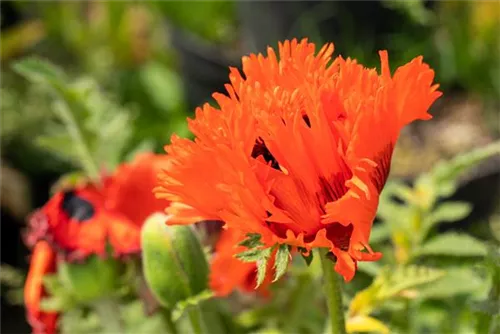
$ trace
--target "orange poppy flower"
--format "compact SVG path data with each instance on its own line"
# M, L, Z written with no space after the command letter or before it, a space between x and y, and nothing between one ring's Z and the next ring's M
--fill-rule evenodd
M231 67L229 77L231 84L226 85L227 94L214 93L219 109L206 104L196 110L196 118L188 121L190 129L196 137L195 142L174 136L166 149L173 168L161 173L156 195L173 203L166 211L176 217L168 223L189 224L206 218L225 221L227 228L245 233L260 233L264 245L286 244L310 250L316 247L326 247L337 257L335 268L347 281L353 278L358 261L376 261L382 256L367 245L378 203L379 195L387 179L393 150L401 129L411 121L431 119L428 108L441 94L434 83L434 71L418 57L390 74L387 51L381 51L381 75L374 69L367 69L354 60L338 57L332 60L333 44L327 44L316 54L314 45L305 39L280 42L278 55L269 47L267 56L259 54L243 58L243 74Z
M56 325L58 317L58 313L54 312L45 312L40 309L40 303L42 298L46 296L46 292L43 286L43 277L47 274L52 274L55 270L56 254L48 243L44 241L40 241L36 245L31 256L30 266L26 281L24 292L24 299L27 312L27 319L33 330L33 334L51 334L56 332Z
M231 229L226 229L221 232L215 248L215 253L211 259L209 284L212 291L219 296L226 296L235 290L238 289L244 292L255 292L256 280L257 269L255 263L242 262L234 256L246 250L247 248L237 245L245 239L245 235L239 234L237 230ZM258 291L263 295L269 295L268 287L272 280L272 260L268 264L268 274L260 286Z

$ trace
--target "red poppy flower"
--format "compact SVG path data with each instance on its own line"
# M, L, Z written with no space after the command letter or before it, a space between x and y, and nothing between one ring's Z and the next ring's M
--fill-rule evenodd
M245 235L239 234L237 230L231 229L226 229L221 232L215 248L215 253L211 261L210 268L210 288L219 296L226 296L235 290L238 289L244 292L255 292L256 280L257 269L255 263L242 262L234 256L246 250L246 248L237 245L245 239ZM259 288L259 292L264 295L268 294L268 287L272 280L271 270L273 264L271 260L268 264L268 274Z
M105 256L107 252L107 246L111 244L115 257L140 252L140 230L143 223L148 216L163 209L163 203L156 198L152 192L158 171L167 167L165 157L152 154L144 154L137 157L132 163L120 165L113 175L103 177L101 185L86 183L58 192L39 210L34 213L30 220L26 241L29 246L34 246L33 254L30 263L30 270L25 286L27 317L35 333L53 333L56 329L57 314L40 312L39 306L43 290L42 278L44 274L56 271L56 254L68 261L84 258L93 254Z
M136 225L141 226L144 222L153 212L164 212L164 202L157 199L152 190L156 186L157 180L157 175L161 170L170 168L168 158L164 155L158 155L150 153L144 153L136 157L132 163L120 165L114 174L112 180L106 193L106 209L113 211L119 212L125 216Z
M52 312L45 312L40 309L40 303L42 298L46 296L46 292L43 286L43 277L54 272L56 255L51 246L46 241L41 241L36 244L33 250L31 257L30 266L26 281L24 292L24 299L27 312L27 319L33 330L33 334L51 334L56 332L56 325L58 317L58 313Z
M57 193L46 203L44 207L36 212L30 220L30 229L28 237L28 243L33 244L40 240L46 240L59 252L65 254L68 260L85 257L92 254L105 255L108 241L111 245L116 255L123 255L140 251L140 228L131 222L121 213L108 211L104 207L104 196L95 185L89 184L73 189Z
M441 94L433 83L434 72L418 57L396 70L392 77L389 69L387 51L380 52L382 68L380 76L375 69L367 69L354 60L337 57L332 62L333 44L326 44L316 55L314 43L293 40L279 44L279 56L269 47L267 56L253 55L243 58L243 74L231 67L226 95L217 93L213 95L220 108L207 104L196 110L196 118L189 121L189 127L196 137L195 142L174 136L166 149L173 168L161 174L157 195L174 202L166 211L176 217L168 223L186 224L205 219L217 219L225 222L227 228L246 233L260 233L264 244L270 246L276 243L302 247L308 251L316 247L326 247L337 256L335 268L347 281L354 277L357 261L377 261L382 254L373 252L368 244L371 227L377 209L379 196L388 176L393 149L402 127L413 121L430 119L428 108Z
M69 259L80 258L93 254L104 255L106 251L107 243L111 245L116 256L140 252L140 228L147 217L153 213L163 209L163 203L156 198L152 192L158 171L167 166L165 157L152 154L144 154L136 158L131 164L122 164L112 176L104 177L100 186L89 183L77 186L73 189L56 193L43 208L37 211L30 220L30 230L28 236L28 243L33 244L40 240L47 240L56 249L65 253Z

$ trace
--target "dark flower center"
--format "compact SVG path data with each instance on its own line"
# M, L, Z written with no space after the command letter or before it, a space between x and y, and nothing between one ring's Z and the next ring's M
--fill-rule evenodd
M83 222L88 220L92 218L95 214L95 210L92 204L88 201L80 197L73 191L68 191L64 193L63 200L61 204L61 208L70 218L75 220L79 222Z
M259 137L259 138L256 139L251 155L252 158L257 158L258 156L262 156L267 163L273 168L277 170L280 170L279 164L267 147L263 139Z

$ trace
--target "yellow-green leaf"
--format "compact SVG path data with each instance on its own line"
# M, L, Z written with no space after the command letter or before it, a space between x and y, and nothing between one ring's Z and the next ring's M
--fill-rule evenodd
M354 317L347 319L346 324L346 329L347 333L362 333L364 332L388 334L390 329L382 322L372 317L361 315L359 315Z

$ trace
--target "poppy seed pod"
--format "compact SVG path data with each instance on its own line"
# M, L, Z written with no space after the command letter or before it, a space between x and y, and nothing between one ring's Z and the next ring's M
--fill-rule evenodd
M166 222L171 217L158 213L149 217L143 226L141 236L144 274L148 285L159 302L167 308L172 308L177 303L198 294L207 289L208 275L208 264L200 242L190 226L167 226Z

